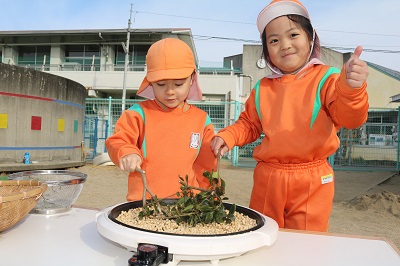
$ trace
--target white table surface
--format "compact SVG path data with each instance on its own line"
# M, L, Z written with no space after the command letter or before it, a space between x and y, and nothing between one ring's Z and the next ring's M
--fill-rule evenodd
M133 254L121 246L106 239L97 232L95 217L97 211L79 208L73 208L68 212L54 215L30 214L16 225L5 232L0 233L0 265L9 266L20 266L24 265L37 266L65 265L72 266L87 265L91 266L102 265L128 266L128 260ZM337 265L388 266L400 266L400 255L397 249L382 239L368 239L351 236L337 236L325 234L316 234L285 231L280 231L276 243L270 247L264 247L247 253L238 257L220 260L218 265L222 266L271 265L305 265L309 266L318 265ZM209 261L196 262L182 261L177 266L212 265Z

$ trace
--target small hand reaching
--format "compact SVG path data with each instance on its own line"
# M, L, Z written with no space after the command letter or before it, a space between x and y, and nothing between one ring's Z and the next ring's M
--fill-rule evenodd
M211 148L216 156L218 156L219 150L221 150L220 153L221 156L225 154L225 153L229 151L229 149L224 140L220 137L215 136L212 140L211 143Z
M359 58L363 50L364 49L360 46L359 46L355 49L354 53L346 63L345 65L346 73L346 81L348 85L354 88L360 88L365 83L368 76L368 68L367 63L360 59Z
M119 164L118 167L123 171L134 172L138 167L140 170L141 163L142 165L142 160L140 156L137 154L130 154L123 157L119 160Z

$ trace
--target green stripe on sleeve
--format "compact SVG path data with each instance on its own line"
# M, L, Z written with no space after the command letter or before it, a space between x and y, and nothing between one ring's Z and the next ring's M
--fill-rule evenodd
M322 105L321 103L320 92L325 82L331 74L338 73L340 73L340 70L334 67L330 67L324 75L319 83L315 99L313 108L311 121L310 124L310 129L311 129L317 117Z
M255 84L254 88L255 92L255 102L256 108L260 121L262 120L260 109L260 87L261 79Z
M129 109L130 110L137 112L141 117L145 126L146 121L144 111L141 105L137 104L133 104ZM142 145L143 155L145 159L147 155L146 142L146 136L144 136Z
M206 127L211 124L211 120L208 114L206 118L205 127Z

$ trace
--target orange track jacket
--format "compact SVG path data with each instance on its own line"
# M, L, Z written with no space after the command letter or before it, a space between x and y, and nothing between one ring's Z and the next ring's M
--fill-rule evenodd
M216 159L210 147L210 142L214 134L214 128L207 113L196 107L186 103L184 107L166 111L156 100L147 100L136 104L122 114L116 124L114 134L107 139L106 146L111 159L117 166L122 157L134 153L139 154L143 160L141 168L146 171L147 182L152 192L160 198L174 197L176 192L180 191L179 177L189 176L189 184L195 186L208 187L209 183L202 175L204 171L212 171L216 165ZM137 171L129 173L127 201L142 200L143 186L141 176Z
M258 90L253 89L250 96L245 105L245 109L236 123L220 131L217 135L223 138L230 149L235 146L242 146L259 138L262 132L265 136L259 146L254 149L253 157L258 161L277 163L300 163L309 162L320 159L325 159L334 153L339 146L339 139L337 133L340 127L355 128L361 125L366 121L369 107L365 83L362 88L355 89L348 86L343 71L339 77L338 71L328 76L319 90L318 85L330 66L322 65L313 65L296 75L289 75L273 79L263 78L260 82ZM314 112L316 116L312 122Z
M339 70L322 65L313 65L296 75L287 75L273 79L263 78L255 87L245 105L245 109L236 123L220 131L217 135L224 139L229 148L246 144L258 139L263 132L265 136L260 145L254 149L253 156L259 162L255 168L253 179L253 188L250 201L250 207L276 220L279 227L304 230L321 231L327 231L334 193L334 177L331 166L327 163L327 158L335 152L339 146L338 129L342 126L349 128L354 128L363 124L366 120L368 112L368 97L366 93L366 84L361 88L353 89L347 85L343 70L339 76Z

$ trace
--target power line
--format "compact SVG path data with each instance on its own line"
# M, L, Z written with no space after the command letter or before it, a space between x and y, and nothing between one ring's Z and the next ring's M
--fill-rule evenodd
M261 41L259 40L253 40L245 39L235 38L227 37L215 36L197 35L193 35L192 33L191 37L193 37L193 39L205 40L209 40L214 39L218 40L235 41L243 42L248 43L256 43L261 44ZM189 37L189 34L188 35Z
M245 39L228 37L216 36L201 35L187 34L181 34L192 38L196 40L214 40L229 41L245 43L256 44L261 44L261 40ZM363 46L363 52L379 53L383 53L400 54L400 50L380 49L376 49L366 48ZM347 47L325 44L321 44L321 46L331 49L335 50L352 51L356 48L356 46L352 47ZM84 44L90 42L95 42L99 39L88 39L83 41L78 41L68 42L71 44ZM122 39L113 39L112 41L113 43L118 42L125 41L127 40L120 38ZM107 44L109 41L103 41L102 44ZM149 30L149 34L153 32L153 30ZM151 41L150 37L147 41Z
M231 23L256 26L254 25L257 25L255 23L245 22L235 21L225 20L221 20L205 18L194 17L188 16L184 16L168 14L150 12L142 11L137 11L134 13L139 13L155 15L172 17L190 19L219 22L226 23ZM400 35L396 34L387 34L375 33L355 32L351 32L334 30L318 29L316 30L319 31L324 31L331 32L348 34L367 35L375 36L394 37L399 37L400 39Z
M200 18L196 17L182 16L167 14L157 13L141 11L137 11L134 13L139 13L156 15L174 17L181 18L192 19L208 21L220 22L225 23L229 23L242 24L255 25L254 23L242 22L235 21L231 21L212 19Z
M383 53L389 53L400 54L400 51L389 50L375 49L363 48L363 52ZM341 50L350 51L354 51L355 48L336 47L331 46L324 46L324 47L335 50Z
M261 40L254 40L242 39L226 37L213 36L197 35L190 36L194 39L198 39L202 38L202 40L208 40L212 39L230 41L237 41L246 43L250 43L261 44ZM363 46L363 51L365 52L380 53L387 53L400 54L400 50L379 49L364 48ZM323 45L323 47L324 47L335 50L354 51L355 47L347 47L335 46Z
M172 17L190 19L194 19L198 20L219 22L226 23L231 23L249 25L255 25L255 23L244 22L236 21L222 20L203 18L187 16L183 16L168 14L140 11L136 11L136 13L150 14L155 15ZM237 41L247 43L259 44L262 42L259 40L253 40L237 38L226 37L218 36L194 35L192 35L193 39L202 40L212 40ZM340 33L344 34L363 35L375 36L392 37L400 37L400 35L392 34L369 33L359 32L352 32L332 30L318 29L316 31L322 31ZM400 53L400 51L384 49L373 49L365 48L362 50L366 52L379 53L392 53L396 54ZM354 51L355 48L349 48L334 46L324 46L331 49Z
M186 34L196 40L213 40L230 41L246 43L257 44L261 44L260 40L236 38L219 36L197 35L190 34L192 35ZM243 22L238 21L222 20L203 18L187 16L182 16L167 14L158 13L142 11L134 11L135 14L139 13L155 15L181 18L190 19L194 19L198 20L219 22L226 23L244 24L249 25L255 25L255 23ZM396 37L400 37L400 35L388 34L384 34L352 32L329 30L318 29L318 31L323 31L340 33L351 34L370 35L375 36ZM400 54L400 50L380 49L373 49L364 47L363 51L367 52L376 53L385 53ZM327 44L322 46L330 49L348 51L354 51L355 47L346 47L330 45ZM83 41L87 43L87 40ZM78 41L74 43L80 43ZM115 41L120 41L118 40L112 40ZM136 19L134 16L134 21Z
M351 34L364 35L378 36L391 37L400 37L400 35L391 34L387 34L371 33L355 32L340 31L332 30L317 29L317 31L323 31L339 33Z

